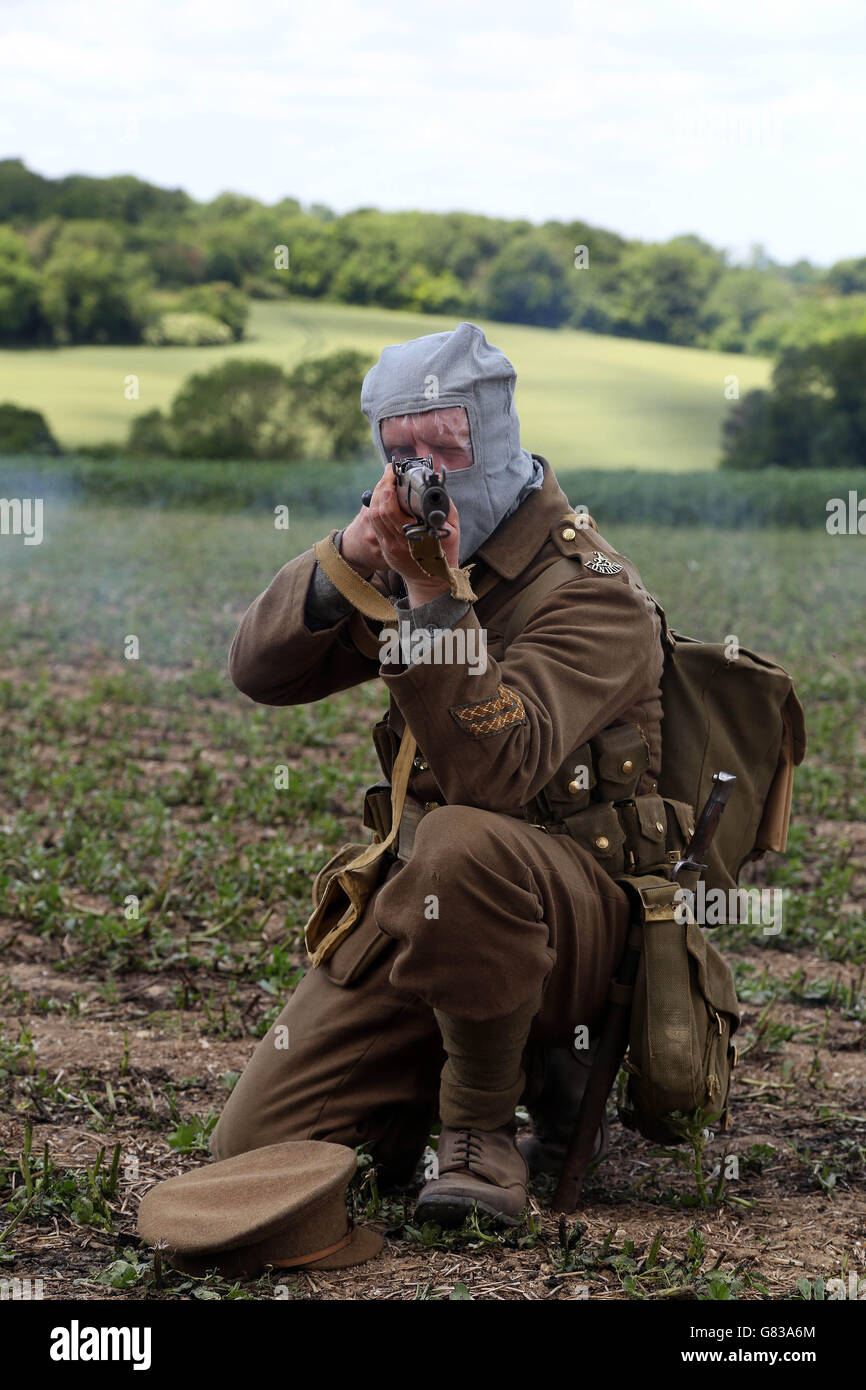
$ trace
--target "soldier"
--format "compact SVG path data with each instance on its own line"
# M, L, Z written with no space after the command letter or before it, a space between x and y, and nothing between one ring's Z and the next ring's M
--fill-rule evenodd
M522 449L513 399L515 368L473 323L386 348L365 379L360 401L385 468L371 500L333 541L350 568L393 604L403 624L431 632L430 660L376 647L381 628L360 617L308 550L286 564L245 614L232 644L228 666L235 685L256 701L277 705L311 702L379 676L388 688L391 706L373 736L387 778L406 726L417 742L399 834L353 930L306 974L236 1085L211 1141L212 1154L220 1159L280 1141L314 1139L369 1146L385 1183L409 1181L437 1116L441 1119L437 1172L417 1199L416 1220L458 1225L475 1206L506 1225L518 1222L526 1202L527 1161L516 1140L515 1106L524 1098L542 1142L528 1148L537 1163L555 1154L579 1099L582 1076L573 1046L593 1037L628 931L627 899L611 876L639 864L643 840L656 858L671 834L664 820L625 819L612 803L657 792L660 758L662 648L659 615L634 566L601 537L588 517L574 514L546 459ZM474 601L454 597L453 586L421 569L410 553L389 460L428 455L445 471L452 503L443 547L451 575L470 562ZM450 643L447 661L436 661L438 632L486 633L485 668L460 658L470 644ZM548 570L546 593L526 592Z

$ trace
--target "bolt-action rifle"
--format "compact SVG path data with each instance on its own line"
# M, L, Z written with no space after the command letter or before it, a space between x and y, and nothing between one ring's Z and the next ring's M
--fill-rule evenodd
M438 537L448 536L449 532L445 524L450 507L445 472L437 472L433 466L433 456L419 457L391 461L391 467L395 475L397 496L401 509L414 520L403 527L408 536L424 533L431 533ZM362 493L362 504L369 507L372 497L372 489Z

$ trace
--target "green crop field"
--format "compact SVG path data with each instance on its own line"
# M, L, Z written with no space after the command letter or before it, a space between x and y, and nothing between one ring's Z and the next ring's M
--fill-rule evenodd
M208 1134L246 1060L307 965L301 941L313 874L342 841L368 838L359 819L362 790L379 776L367 731L387 702L379 681L305 708L255 706L232 687L225 670L228 645L241 613L282 564L346 517L307 517L278 534L269 515L57 502L50 503L42 546L4 537L0 575L0 755L4 771L0 796L0 1251L3 1269L43 1277L49 1298L274 1298L270 1278L242 1286L166 1273L134 1236L136 1200L154 1181L205 1161ZM743 1013L729 1131L712 1139L705 1153L658 1149L614 1123L612 1154L590 1178L580 1224L561 1228L544 1204L514 1234L498 1235L484 1226L449 1234L412 1225L412 1191L381 1194L366 1166L353 1192L357 1212L386 1224L387 1253L370 1267L279 1279L286 1297L447 1298L457 1278L473 1297L570 1298L578 1278L592 1297L811 1298L814 1280L859 1268L866 1144L863 1049L866 855L862 713L866 692L861 623L866 561L861 538L814 533L621 524L609 535L637 563L678 630L718 640L730 635L783 661L796 676L806 708L810 747L797 776L789 854L756 872L785 892L782 934L765 936L758 927L721 928L716 939L734 966ZM721 1183L709 1175L724 1152L738 1159ZM139 638L138 660L123 659L128 636ZM279 766L290 770L287 789L274 785Z
M736 375L741 392L766 384L771 366L766 360L601 336L564 329L559 331L481 321L489 340L506 351L518 370L517 402L525 446L548 457L556 468L634 468L681 472L714 468L718 460L720 427L727 404L725 378ZM124 440L131 417L157 407L166 408L184 378L230 357L266 357L286 366L340 347L356 347L376 358L384 345L453 327L455 319L299 300L253 303L247 341L228 347L195 348L98 346L0 352L0 400L41 410L64 447ZM131 374L139 378L139 399L125 399L125 381Z

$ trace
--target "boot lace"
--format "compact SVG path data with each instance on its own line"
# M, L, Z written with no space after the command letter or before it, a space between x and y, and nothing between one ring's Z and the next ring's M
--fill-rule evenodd
M473 1161L479 1157L483 1149L484 1141L482 1134L472 1129L459 1129L453 1142L453 1149L454 1159L472 1169Z

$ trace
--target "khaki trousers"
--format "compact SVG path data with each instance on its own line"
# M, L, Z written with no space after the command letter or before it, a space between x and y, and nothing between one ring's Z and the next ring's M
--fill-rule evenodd
M591 856L567 836L546 833L514 817L463 806L443 806L425 815L418 828L410 862L396 861L368 904L358 927L322 967L309 970L246 1066L213 1133L210 1150L216 1159L288 1139L322 1139L354 1146L368 1144L385 1181L408 1181L436 1119L440 1075L445 1059L433 1009L476 1021L502 1017L543 992L528 1047L570 1045L580 1024L593 1031L599 1022L611 977L622 955L628 926L627 898Z

